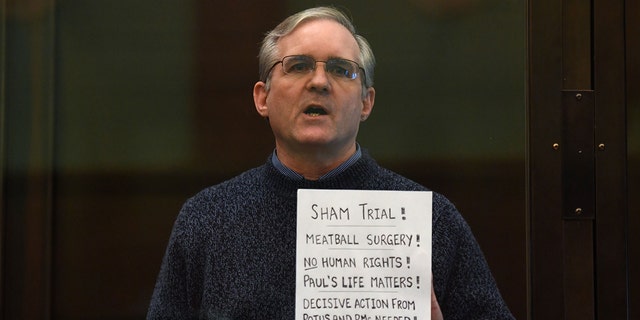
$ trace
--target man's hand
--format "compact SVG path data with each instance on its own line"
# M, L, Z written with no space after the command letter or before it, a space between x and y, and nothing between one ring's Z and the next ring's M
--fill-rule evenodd
M432 284L431 293L431 320L443 320L443 315L440 309L435 293L433 286L433 281L430 283Z

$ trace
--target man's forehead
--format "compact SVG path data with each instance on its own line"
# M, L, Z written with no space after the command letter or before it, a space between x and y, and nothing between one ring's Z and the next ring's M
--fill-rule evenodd
M336 21L328 19L314 19L301 23L288 34L279 39L277 44L279 52L283 56L294 54L303 54L321 58L339 57L357 60L359 53L358 43L352 33L345 27Z

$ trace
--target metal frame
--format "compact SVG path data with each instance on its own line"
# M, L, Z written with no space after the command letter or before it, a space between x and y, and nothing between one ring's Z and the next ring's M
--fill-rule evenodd
M529 311L531 319L626 319L628 315L627 235L626 231L627 201L626 175L625 58L625 0L583 2L578 0L530 0L529 4L528 53L529 229Z

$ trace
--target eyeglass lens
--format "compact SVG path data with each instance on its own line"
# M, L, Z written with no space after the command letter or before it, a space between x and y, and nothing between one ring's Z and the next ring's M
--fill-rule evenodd
M356 63L349 60L338 58L332 58L325 61L316 61L313 57L302 55L298 55L294 56L288 56L282 59L283 71L287 74L306 74L315 70L317 62L325 62L325 71L332 76L339 78L344 78L352 80L357 78L359 67Z

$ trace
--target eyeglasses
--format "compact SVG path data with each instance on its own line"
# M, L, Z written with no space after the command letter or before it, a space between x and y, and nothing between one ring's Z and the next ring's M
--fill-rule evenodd
M317 62L323 62L325 65L325 71L330 75L338 79L353 80L359 77L361 69L364 76L364 69L356 62L351 60L339 58L331 58L325 61L317 60L310 56L302 55L292 55L290 56L286 56L272 65L267 74L269 74L275 66L281 63L283 67L283 72L288 75L305 75L310 73L316 69Z

